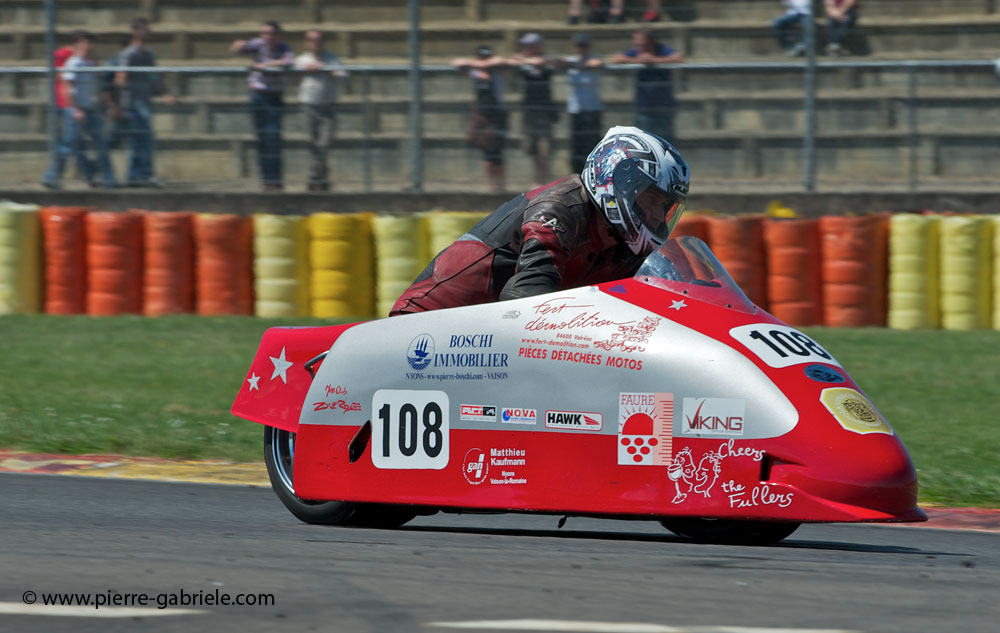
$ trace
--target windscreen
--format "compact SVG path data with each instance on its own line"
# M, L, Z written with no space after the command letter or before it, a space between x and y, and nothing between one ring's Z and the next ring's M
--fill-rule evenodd
M649 255L635 275L638 281L690 297L697 300L747 313L755 313L757 309L740 289L704 242L692 236L681 236L667 241L656 251Z

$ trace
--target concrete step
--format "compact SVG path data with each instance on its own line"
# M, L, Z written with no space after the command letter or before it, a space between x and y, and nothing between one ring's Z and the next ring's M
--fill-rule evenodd
M279 5L263 0L217 0L208 4L197 0L59 0L57 18L59 25L75 28L88 27L125 28L132 18L142 14L157 22L239 24L254 25L264 19L276 19L282 22L309 22L349 24L360 22L400 22L408 20L408 8L403 0L370 0L362 4L345 0L287 0ZM567 8L565 0L423 0L421 15L424 20L445 21L473 20L499 20L515 22L528 27L540 21L565 21ZM782 12L776 0L664 0L662 23L717 19L770 21ZM896 17L943 17L957 15L983 15L996 12L997 6L993 0L878 0L864 3L863 18ZM38 0L0 0L0 23L24 26L42 26L45 22L44 4ZM637 21L645 9L641 2L628 2L626 6L626 19Z
M683 132L674 141L690 163L695 180L753 179L794 180L801 177L803 158L802 140L797 134L765 132L739 134ZM167 180L194 183L228 182L255 177L256 163L255 144L251 135L170 135L158 138L156 160L158 174ZM909 138L902 132L841 133L833 132L818 135L818 170L823 178L855 182L904 182L909 178ZM922 178L985 180L995 179L995 166L1000 159L1000 129L922 135L916 148L918 175ZM410 176L408 137L381 133L365 143L359 134L342 134L336 141L330 156L338 182L363 183L367 169L375 185L401 188ZM481 182L480 152L467 146L463 134L425 138L422 144L426 182L459 185ZM47 163L45 135L0 136L5 152L0 157L0 178L5 184L37 182ZM285 139L283 155L288 182L304 182L308 157L304 136L289 134ZM508 139L505 151L509 181L525 187L531 183L530 160L521 153L517 140ZM568 150L562 138L554 144L553 173L564 173L568 168ZM120 169L124 151L114 153Z
M851 52L859 55L933 53L940 55L960 54L964 51L991 51L1000 54L1000 16L983 16L938 18L873 18L864 20L852 33L847 45ZM571 49L570 40L581 29L556 22L536 22L529 25L510 22L442 22L426 22L422 31L422 53L428 57L468 56L478 45L489 44L501 53L513 52L517 39L527 30L536 30L546 37L550 54L565 54ZM693 23L671 23L660 28L661 39L694 60L733 59L779 55L768 21L699 20ZM234 39L252 36L257 29L253 25L227 24L221 25L160 24L154 33L151 45L162 57L189 60L231 57L228 48ZM407 26L404 22L375 23L348 25L338 23L327 26L332 49L346 59L378 57L402 59L408 57ZM42 28L3 24L0 28L0 60L45 60L44 32ZM589 27L597 54L609 54L628 47L633 24ZM97 58L106 58L116 51L121 27L93 29L98 37ZM288 23L285 37L296 49L300 48L303 34L314 23ZM59 30L64 38L72 29L63 27ZM819 29L821 45L824 31Z

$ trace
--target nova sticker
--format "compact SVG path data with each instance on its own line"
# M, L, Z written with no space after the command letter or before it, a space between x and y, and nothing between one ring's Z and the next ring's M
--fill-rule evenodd
M601 413L589 412L555 411L550 410L545 412L545 426L550 428L576 430L599 431L602 429L603 418Z
M841 387L823 389L820 400L827 409L844 429L860 434L878 433L882 434L893 435L894 431L881 414L866 397L854 389Z
M683 398L683 405L681 434L685 436L701 437L708 436L742 436L744 432L745 410L745 400L739 399L707 398Z
M460 407L460 420L465 421L490 422L496 422L497 418L497 409L495 406L463 404Z
M617 452L617 464L622 465L651 465L668 466L671 461L672 435L674 411L673 393L619 393L619 418Z
M511 408L503 408L500 422L511 424L522 424L535 425L537 418L537 413L535 409Z

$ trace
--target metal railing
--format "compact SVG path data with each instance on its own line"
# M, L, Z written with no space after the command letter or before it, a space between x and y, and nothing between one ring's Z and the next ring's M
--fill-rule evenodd
M803 190L814 190L820 149L817 135L818 85L816 73L862 73L866 71L880 71L893 74L897 79L888 83L901 94L891 99L904 101L905 129L904 145L906 158L905 185L911 191L916 191L921 183L920 75L929 71L971 71L994 79L994 60L948 60L876 61L839 59L810 63L806 61L708 63L683 63L670 65L678 95L684 100L686 94L706 94L705 90L690 89L688 78L704 70L735 74L744 71L766 71L803 74L802 105L801 114L805 121L801 136L802 167L800 177ZM383 74L408 75L413 86L412 65L345 65L345 69L354 76L354 87L359 97L361 149L361 188L369 192L375 188L374 166L377 160L373 149L377 134L373 128L377 109L384 98L373 87L373 78ZM420 111L425 99L411 97L404 137L408 138L410 170L407 188L419 190L425 185L424 162L424 146L435 135L424 132L421 125L426 110ZM108 73L112 72L157 73L175 78L203 75L244 75L248 69L238 66L104 67L75 69L79 72ZM53 77L54 69L38 66L0 68L0 79L12 75ZM606 65L600 72L606 76L617 76L637 70L640 65ZM418 68L420 76L456 72L451 66L421 64ZM50 116L47 126L52 152L58 138L58 123ZM679 125L676 143L683 153L689 132ZM742 134L752 137L746 130L729 131L727 138L739 139ZM516 101L515 92L508 91L506 101ZM987 81L976 80L987 93ZM695 161L692 167L697 178L699 166ZM623 97L626 103L631 92L627 88ZM456 120L456 128L462 125L461 120ZM293 74L298 71L275 71Z

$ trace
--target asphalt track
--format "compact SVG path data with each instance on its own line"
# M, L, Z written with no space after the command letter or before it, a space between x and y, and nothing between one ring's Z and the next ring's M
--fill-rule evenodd
M521 630L670 631L744 631L766 629L991 633L1000 631L1000 534L879 526L806 526L774 547L732 547L691 544L669 534L656 523L571 519L559 530L556 517L513 515L439 515L419 518L401 530L387 531L310 526L297 522L268 490L260 488L0 473L0 631L80 632L155 631L299 631L390 632L471 630L432 624L476 621L478 630ZM177 595L181 592L274 594L274 606L200 606L157 609L155 603L141 611L85 608L58 616L40 606L44 592ZM35 592L37 602L32 611L22 605L25 591ZM546 621L501 625L482 621L526 619Z

